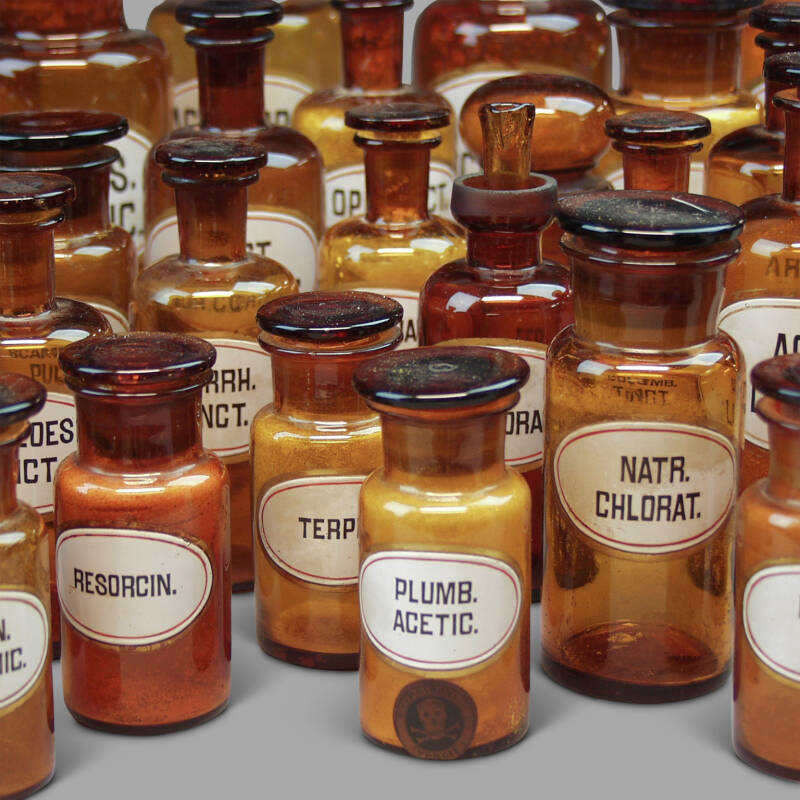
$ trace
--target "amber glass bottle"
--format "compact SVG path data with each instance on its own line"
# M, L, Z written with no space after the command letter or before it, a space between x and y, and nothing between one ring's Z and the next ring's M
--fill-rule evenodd
M127 331L131 286L137 271L136 249L131 234L111 222L109 199L111 172L120 152L105 144L125 135L128 128L125 118L115 114L93 111L40 111L11 113L0 116L0 172L29 171L61 174L71 179L76 186L76 199L64 209L64 221L55 229L55 288L58 295L90 303L104 315L115 333Z
M560 683L587 694L633 702L660 702L697 696L721 685L728 672L731 643L731 515L737 492L737 472L743 425L744 376L735 342L715 328L727 263L737 254L742 218L736 206L695 195L654 192L604 192L562 199L558 216L565 230L564 247L571 260L576 322L558 335L548 350L545 439L546 497L545 520L546 550L542 613L544 671Z
M762 71L764 54L757 41L760 31L750 22L743 31L741 56L742 86L763 101L764 97L764 84ZM777 0L765 0L762 7L776 4Z
M687 112L663 110L640 110L611 118L605 122L606 133L613 143L613 148L622 155L624 178L624 188L630 190L686 192L689 186L691 156L702 148L701 139L709 135L711 131L710 123L705 117Z
M758 4L759 0L615 0L613 4L622 8L609 15L609 20L615 29L619 45L620 70L610 95L619 113L651 108L696 112L709 119L712 130L701 151L692 158L690 186L692 192L702 193L705 185L705 160L710 146L731 131L760 122L761 105L754 97L740 89L740 58L741 32L746 19L745 8ZM619 189L624 184L620 156L612 150L601 163L603 174Z
M74 196L74 185L62 176L37 173L0 173L0 340L0 370L32 377L46 386L48 394L44 408L31 419L31 435L21 446L18 483L20 499L38 511L45 520L52 548L53 481L57 465L76 445L74 400L65 387L58 361L59 351L70 342L94 335L110 333L105 317L87 304L54 296L54 228L63 218L63 209ZM58 656L60 639L55 577L52 573L52 635L54 655Z
M449 104L434 91L402 84L403 36L403 17L413 0L332 0L332 5L340 11L344 68L344 85L326 88L308 97L299 104L293 117L293 126L312 140L320 150L325 166L326 226L365 212L365 182L363 157L353 140L352 132L345 126L345 111L357 106L374 103L420 102L438 105L449 111ZM449 214L450 194L455 173L455 125L443 129L443 143L431 157L429 177L429 210L436 214Z
M758 402L758 413L768 425L771 459L768 477L749 487L741 497L737 511L737 537L735 555L736 617L733 692L733 744L738 755L749 764L780 777L800 780L800 755L796 746L800 729L800 652L797 645L800 622L796 601L800 592L800 443L800 356L793 354L758 363L751 375L752 382L765 396Z
M434 0L420 15L415 28L413 58L415 83L438 92L448 100L458 118L465 101L473 91L489 81L524 72L566 73L587 79L600 86L606 86L609 78L611 50L609 29L602 8L589 0ZM459 140L459 174L474 171L474 165L461 163L467 151ZM513 97L513 101L528 100L523 97Z
M338 223L327 231L320 248L321 286L326 289L364 289L391 297L402 304L404 311L404 347L418 344L419 292L427 279L439 266L461 257L465 251L464 235L456 224L428 212L428 169L431 150L440 144L439 130L449 124L449 112L431 104L404 103L357 107L346 112L346 125L357 130L355 140L364 152L366 176L366 214Z
M574 320L569 272L561 265L541 259L541 236L553 215L557 196L554 179L530 172L531 135L535 111L531 104L496 104L485 105L481 112L485 138L484 173L458 179L453 190L453 215L467 230L467 257L441 267L429 278L420 295L420 344L429 345L455 339L451 344L478 344L499 347L523 357L530 369L530 377L515 408L509 411L506 421L506 464L518 468L531 490L532 576L533 599L539 599L542 576L543 449L544 437L544 380L546 348L558 332Z
M169 139L202 136L227 136L244 139L262 147L268 152L268 161L249 193L247 239L248 249L274 259L289 268L303 289L313 288L316 280L318 240L323 231L322 163L319 153L310 141L292 129L269 124L265 119L263 81L265 44L273 38L269 27L281 19L281 7L270 0L230 0L221 4L215 0L179 3L176 13L179 22L193 27L185 38L196 50L200 100L200 124L182 128L170 134ZM152 155L147 170L147 222L148 238L145 264L149 265L179 250L178 220L172 192L161 180L161 167Z
M765 81L763 73L763 60L770 55L797 51L800 47L800 5L796 2L779 2L769 0L750 12L749 23L743 34L742 61L743 86L763 103L765 99Z
M396 346L401 338L402 306L386 297L362 292L313 292L269 302L258 311L262 345L271 356L276 401L256 415L252 430L256 551L256 610L258 641L266 653L293 663L322 669L357 669L360 631L358 599L358 497L363 480L381 461L381 427L377 414L369 409L352 387L353 372L365 361Z
M214 347L198 338L171 334L135 333L74 343L59 358L77 403L78 448L59 467L56 485L56 569L64 632L62 671L65 704L76 719L87 726L124 733L159 733L191 726L218 714L228 703L231 659L229 496L227 473L221 460L203 448L201 429L202 389L213 379Z
M195 138L170 140L157 148L155 157L164 170L164 181L175 190L180 236L180 251L147 268L137 279L133 292L132 322L135 330L189 333L207 339L218 351L211 382L203 389L204 446L226 462L231 484L232 579L234 591L249 591L253 585L250 436L250 424L258 410L273 399L268 359L257 343L256 310L269 299L297 292L297 282L286 268L271 259L246 251L247 187L254 184L267 157L261 147L228 138Z
M264 78L265 110L267 119L278 125L289 125L295 108L299 101L312 92L340 82L342 66L338 16L327 0L280 0L284 16L272 29L275 37L270 47L266 49ZM199 114L199 97L196 62L193 50L185 40L186 28L176 20L175 15L180 0L164 0L150 13L147 28L165 43L170 59L173 88L173 127L180 128L197 123Z
M743 353L746 366L750 370L763 359L799 351L800 343L797 333L800 310L800 187L800 101L795 88L774 94L773 103L786 118L785 168L783 172L783 192L746 202L742 207L746 224L741 235L742 251L728 271L719 326L736 340ZM750 385L747 390L745 424L745 445L742 462L741 489L767 475L770 461L767 423L756 413L756 388ZM800 56L792 57L800 69Z
M117 144L121 157L112 169L111 190L111 221L133 234L138 249L144 246L144 168L151 145L168 130L170 122L168 60L164 47L153 34L127 29L122 0L5 0L0 5L0 109L4 112L31 110L90 109L121 114L129 120L130 130Z
M53 774L55 756L53 695L51 669L50 624L49 548L42 519L34 510L17 500L19 445L29 434L28 418L41 409L45 400L45 387L31 379L10 373L0 373L0 666L0 798L23 798L45 785Z

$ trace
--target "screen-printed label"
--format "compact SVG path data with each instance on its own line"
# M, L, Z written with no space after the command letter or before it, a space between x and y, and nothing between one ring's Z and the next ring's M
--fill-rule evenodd
M523 599L520 578L515 569L502 560L473 554L406 551L385 551L372 554L364 560L360 570L359 589L363 629L374 646L388 658L405 666L436 671L468 668L482 663L502 650L517 628Z
M122 227L132 235L138 252L142 252L145 241L144 210L144 178L145 168L152 143L145 135L131 129L124 138L114 142L114 147L120 152L120 159L111 166L110 197L110 211L112 224Z
M775 356L796 353L800 350L800 299L766 298L755 298L734 303L722 309L718 319L719 328L730 335L740 347L744 356L744 373L747 377L747 400L745 420L745 432L747 440L762 448L769 448L767 423L756 414L757 393L749 378L751 370L761 361Z
M0 711L20 700L34 687L46 664L49 647L49 623L45 607L36 596L26 592L0 589Z
M355 585L358 580L358 520L359 494L365 475L327 475L323 476L308 476L275 483L264 492L259 504L258 515L259 534L266 553L278 567L300 579L320 585Z
M735 500L737 483L736 453L728 439L709 429L663 422L614 422L583 427L568 435L558 446L553 461L555 484L561 504L572 521L584 534L612 548L633 553L666 553L691 547L714 534L725 522Z
M105 317L112 329L112 333L117 334L126 333L130 331L130 324L126 314L121 310L109 305L92 301L91 305Z
M403 312L403 337L397 349L409 349L419 346L418 328L419 306L420 308L419 292L411 290L391 288L382 288L364 287L363 290L388 297L396 301L402 306Z
M211 592L214 576L209 558L201 547L181 537L158 532L107 528L73 528L61 532L56 545L56 568L58 591L64 619L88 638L108 644L138 646L166 641L188 628L203 611Z

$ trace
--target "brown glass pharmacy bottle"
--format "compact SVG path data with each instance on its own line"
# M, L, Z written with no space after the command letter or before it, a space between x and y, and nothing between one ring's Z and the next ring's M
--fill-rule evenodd
M42 409L46 394L43 386L29 378L11 373L0 373L0 632L0 760L3 766L0 772L0 798L22 798L44 786L52 777L55 759L53 690L51 674L49 548L43 520L35 511L17 499L17 481L20 443L30 434L28 419Z
M764 53L756 41L761 32L749 21L743 30L741 56L742 84L746 89L763 101L764 97L763 66ZM765 0L762 6L768 6L776 4L777 0Z
M750 381L763 396L756 410L768 426L771 458L768 476L746 489L737 507L737 536L735 554L736 618L734 649L733 700L733 744L737 755L750 765L777 776L800 781L800 757L797 752L798 716L800 709L800 661L796 644L798 629L797 597L800 592L800 519L797 514L800 497L800 356L794 354L770 359L755 366Z
M765 57L786 52L796 52L800 47L800 36L798 6L797 2L776 2L776 0L768 0L751 11L749 17L749 24L745 27L742 44L742 71L743 87L765 104L765 83L763 67Z
M326 227L364 212L366 204L365 193L364 159L344 121L346 110L365 104L419 102L438 105L449 112L450 105L434 91L402 84L403 13L413 5L412 0L332 0L341 17L342 48L344 59L344 83L340 86L330 86L309 96L298 105L293 118L293 127L307 136L319 149L325 165ZM429 177L429 210L436 214L449 214L450 194L455 172L455 131L452 125L442 130L442 144L431 157Z
M120 114L128 120L131 129L116 145L121 157L112 169L111 190L111 221L131 233L139 250L144 246L144 171L149 149L170 127L168 59L162 43L152 34L127 28L122 0L9 0L0 6L0 105L3 112L35 110L89 109Z
M45 385L48 393L45 405L31 420L31 435L20 446L19 474L17 480L19 498L43 516L52 550L54 544L53 521L53 483L57 466L76 446L74 399L66 388L58 361L59 351L71 342L88 337L110 333L110 326L100 313L85 303L55 296L54 229L63 218L63 209L75 196L72 182L58 175L23 172L0 174L0 370L28 376ZM52 636L54 655L58 657L60 645L60 629L54 570L51 570L52 606Z
M258 313L262 345L271 357L276 400L257 415L252 427L257 633L262 650L278 658L304 666L325 669L357 669L360 632L358 593L358 542L359 492L364 479L381 463L381 427L377 414L366 406L353 387L353 372L364 362L396 346L401 339L402 307L393 300L366 292L313 292L275 300L263 306Z
M559 219L566 233L562 244L571 261L576 323L558 334L548 350L545 415L546 552L542 610L544 670L558 682L583 693L628 702L663 702L697 696L722 685L728 673L730 654L732 511L737 495L737 475L743 428L744 373L736 343L716 328L726 265L737 255L742 219L736 206L691 194L623 191L584 194L559 201Z
M60 360L77 405L78 448L59 467L56 486L56 570L63 622L62 678L65 704L77 721L89 727L123 733L161 733L196 725L222 712L229 701L231 660L229 486L224 464L203 447L201 429L201 390L213 379L214 347L198 338L165 333L133 333L75 343L62 352Z
M246 250L246 232L248 190L258 179L258 172L267 159L263 148L228 138L195 138L170 140L158 147L154 156L163 168L163 180L174 189L180 235L180 252L164 258L141 273L134 286L132 319L135 330L186 333L204 338L216 348L217 355L210 383L203 388L203 445L225 462L230 476L232 572L233 591L249 591L253 585L253 549L251 491L250 426L255 414L273 398L269 361L257 343L256 311L266 300L297 292L297 283L288 270L277 262Z
M93 111L38 111L0 115L0 172L25 171L62 174L72 180L76 189L76 199L64 209L64 220L55 230L55 286L57 294L91 304L105 316L114 333L127 331L131 286L137 271L137 254L131 234L111 222L109 199L111 172L119 158L119 151L106 144L124 136L128 129L127 121L119 115Z
M346 112L345 123L356 131L355 141L364 152L367 203L365 214L338 223L327 231L320 247L321 286L325 289L363 289L390 297L402 304L404 312L404 348L418 344L419 293L425 281L438 267L464 255L465 244L461 227L428 211L428 181L430 154L441 142L439 131L449 123L449 112L432 104L398 103L356 107Z
M574 320L569 273L562 265L541 259L541 236L555 213L556 187L554 179L529 171L534 112L532 104L495 104L485 105L481 111L485 139L484 174L460 178L455 182L452 206L454 218L467 229L467 256L440 268L427 280L420 297L420 344L476 344L503 348L525 359L531 376L506 420L506 463L521 472L531 490L532 584L534 601L539 599L542 576L542 554L544 417L544 372L547 347L556 334Z
M291 271L302 289L311 289L317 280L317 245L323 230L322 164L319 152L309 140L292 129L268 123L265 116L263 83L265 46L273 37L270 27L282 18L281 6L269 0L231 0L222 4L211 0L179 3L176 12L178 21L192 28L185 38L196 51L200 100L200 122L172 132L166 139L225 136L243 139L264 148L268 154L268 161L249 193L247 239L248 249L278 261ZM179 226L172 192L161 180L162 168L155 159L153 149L147 171L147 248L144 259L146 267L179 250Z
M440 760L485 755L516 744L527 731L529 712L530 493L524 479L504 462L505 420L529 374L526 362L509 352L481 347L437 347L402 351L377 357L358 369L353 380L358 391L382 417L384 464L369 477L361 490L360 567L359 588L361 609L360 714L363 733L374 743L421 758Z

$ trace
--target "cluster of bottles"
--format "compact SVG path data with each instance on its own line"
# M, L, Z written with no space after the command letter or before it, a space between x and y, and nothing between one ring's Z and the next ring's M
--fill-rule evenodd
M414 39L416 86L402 84L403 14L412 0L166 0L151 15L153 35L126 29L121 0L5 0L0 5L0 723L0 797L21 797L48 782L54 767L51 658L61 655L65 705L80 723L118 732L161 732L198 724L225 709L230 691L231 592L255 589L257 637L264 652L307 668L359 669L362 731L379 745L431 760L483 755L519 742L529 726L530 600L542 602L542 659L549 677L579 692L629 702L676 701L712 691L725 681L734 660L735 750L757 768L800 780L800 616L800 3L747 0L617 0L609 17L591 0L434 0L420 17ZM610 82L610 23L621 52L617 77Z

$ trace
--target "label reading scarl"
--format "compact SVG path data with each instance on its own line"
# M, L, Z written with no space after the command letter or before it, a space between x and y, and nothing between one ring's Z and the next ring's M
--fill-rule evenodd
M114 147L120 152L120 159L111 167L110 196L110 211L112 223L128 231L133 237L137 249L141 254L145 243L144 210L144 171L152 143L146 136L135 130L131 130L124 138L114 142Z
M0 589L0 711L22 699L33 688L46 665L49 646L49 623L45 607L35 595L21 591Z

